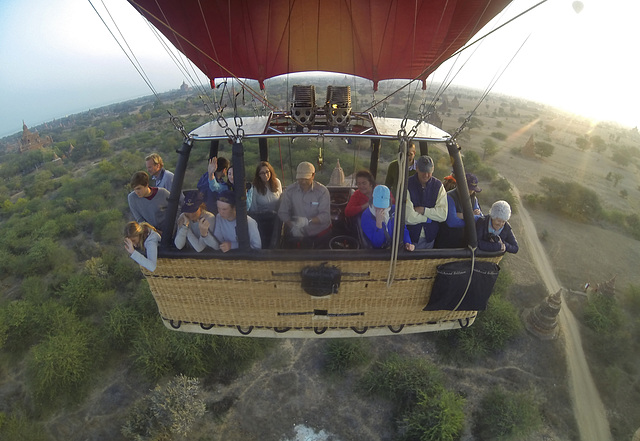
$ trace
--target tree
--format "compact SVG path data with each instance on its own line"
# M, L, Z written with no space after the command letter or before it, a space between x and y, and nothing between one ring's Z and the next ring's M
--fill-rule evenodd
M146 396L134 403L131 412L121 430L126 438L138 441L153 440L171 440L178 436L187 436L195 422L204 415L206 408L204 400L199 397L201 390L199 379L178 375L163 387L159 385Z
M593 148L596 152L601 153L605 151L607 147L606 143L603 138L602 139L599 135L595 135L591 137L590 141Z
M540 142L540 141L535 143L534 150L536 154L542 157L549 157L553 154L554 150L554 146L552 144L545 142Z
M492 132L491 135L494 138L502 141L507 139L507 135L505 133L501 132Z
M577 137L576 140L576 145L580 150L584 151L588 149L589 147L589 142L587 138L585 137Z
M618 184L620 180L621 180L625 177L622 174L618 173L612 173L611 175L611 179L612 179L614 183L614 187L617 187Z
M489 138L485 138L482 143L481 147L483 151L483 160L487 157L489 157L497 153L499 149L497 144L494 140Z

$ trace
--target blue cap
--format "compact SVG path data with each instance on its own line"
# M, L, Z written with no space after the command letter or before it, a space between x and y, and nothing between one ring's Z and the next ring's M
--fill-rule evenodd
M389 188L384 185L379 185L374 188L373 195L373 206L376 208L388 208L391 204L390 196L390 192Z
M200 206L204 201L202 194L197 190L188 190L183 192L184 196L184 200L181 211L184 213L193 213L197 211Z

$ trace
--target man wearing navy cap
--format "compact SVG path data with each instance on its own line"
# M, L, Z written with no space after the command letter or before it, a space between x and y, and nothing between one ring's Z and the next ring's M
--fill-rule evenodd
M445 221L447 216L447 196L441 181L433 176L434 164L431 157L425 155L419 157L416 161L417 174L408 178L408 190L409 196L406 209L406 222L411 238L417 249L424 249L433 248L438 231L439 223Z
M215 216L211 213L207 211L203 195L197 190L190 190L183 192L184 200L181 210L182 212L177 221L177 230L174 243L178 249L182 249L185 245L187 240L196 251L201 252L208 246L214 249L219 249L219 244L213 234L215 226Z

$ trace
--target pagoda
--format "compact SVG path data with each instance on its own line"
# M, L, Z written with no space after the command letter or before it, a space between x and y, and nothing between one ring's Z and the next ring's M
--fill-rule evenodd
M22 137L19 142L19 152L22 153L27 152L33 150L38 150L53 144L52 138L50 136L46 136L43 140L37 132L31 132L23 120L23 132Z
M558 337L558 323L557 319L562 303L562 288L554 294L551 294L541 303L534 308L524 312L523 317L525 326L528 331L537 337L542 340L552 340Z

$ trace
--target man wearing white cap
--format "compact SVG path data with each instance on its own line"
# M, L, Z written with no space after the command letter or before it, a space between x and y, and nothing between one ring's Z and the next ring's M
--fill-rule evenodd
M330 194L326 187L318 182L314 181L315 171L313 164L306 162L302 162L297 166L296 182L286 187L282 195L278 215L288 228L291 236L303 247L320 248L328 242L331 224L330 207Z

